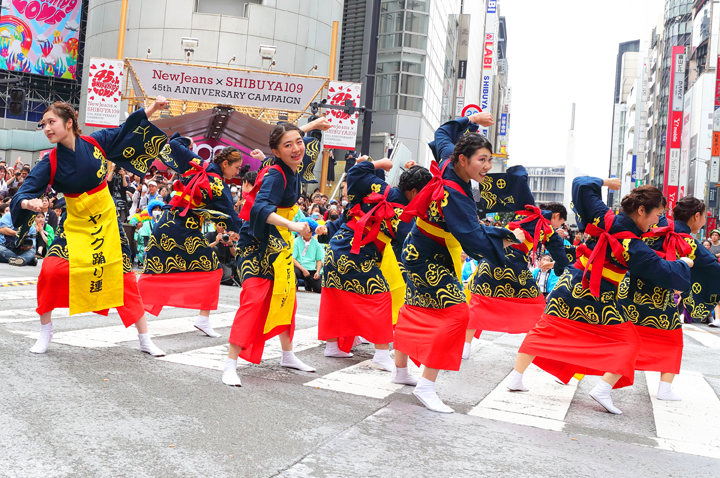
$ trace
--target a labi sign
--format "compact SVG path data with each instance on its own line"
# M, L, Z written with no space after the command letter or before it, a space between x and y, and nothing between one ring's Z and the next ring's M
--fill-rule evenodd
M191 101L286 110L303 110L325 84L325 79L289 75L231 70L138 60L128 60L131 67L131 75L136 93L151 97L161 95L171 98Z

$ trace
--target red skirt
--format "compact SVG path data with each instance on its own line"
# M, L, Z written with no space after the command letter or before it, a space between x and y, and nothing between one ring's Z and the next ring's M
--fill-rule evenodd
M40 316L57 308L69 308L69 261L55 256L48 256L43 260L37 286L37 298L38 306L36 311ZM143 301L138 289L137 280L134 272L123 274L124 300L124 305L116 308L125 327L131 326L144 316ZM107 317L109 309L94 312Z
M262 358L265 342L271 338L288 330L292 341L295 328L295 312L297 308L297 299L295 303L295 307L291 324L275 327L269 333L264 333L264 327L269 311L272 298L273 280L252 277L245 280L242 285L240 296L240 306L235 316L230 335L229 342L242 348L239 356L249 362L259 364Z
M470 318L468 328L476 330L475 337L479 338L482 331L503 332L513 334L527 333L533 328L543 313L546 306L545 298L541 295L536 298L498 298L472 294L470 305Z
M408 355L416 365L424 365L429 368L457 371L460 367L466 332L469 319L468 304L458 304L444 309L434 309L405 305L400 310L398 319L395 329L395 337L394 348Z
M183 272L164 274L142 274L138 281L138 287L143 298L145 310L155 316L159 315L165 305L186 309L211 310L217 310L219 298L219 288L223 273L222 269L209 272Z
M620 388L632 385L634 381L635 364L641 346L640 337L631 321L618 325L601 325L585 323L543 314L537 324L528 334L518 352L536 356L532 363L566 383L576 374L595 375L601 376L608 372L623 375L613 388Z
M393 342L392 303L392 297L390 292L367 295L344 291L334 288L323 288L321 298L319 314L318 340L325 340L338 337L338 347L345 352L350 352L356 336L361 336L373 344L385 344Z
M683 347L683 329L669 330L656 329L642 326L635 326L635 329L638 333L642 342L635 367L639 371L651 371L672 373L676 374L680 373Z

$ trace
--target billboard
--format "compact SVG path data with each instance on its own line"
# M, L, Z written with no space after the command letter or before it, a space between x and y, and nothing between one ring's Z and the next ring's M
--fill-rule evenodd
M123 61L119 60L99 58L91 58L88 64L89 80L85 111L86 115L85 122L87 126L106 128L119 126L120 122L121 89L120 85L123 74Z
M0 20L0 69L37 74L50 77L76 79L82 4L82 0L35 0L29 1L13 0L4 2L3 7L4 12Z
M672 51L672 64L670 72L670 82L672 89L669 97L666 156L663 192L667 199L667 209L669 217L678 199L678 192L680 167L682 124L683 116L684 96L685 47L673 46Z
M357 112L350 114L341 110L333 109L327 109L326 114L326 118L333 125L323 134L324 144L324 149L329 149L333 148L354 151L356 147L357 124L359 113ZM360 83L330 81L328 91L328 103L332 105L345 105L345 101L351 101L353 106L357 107L360 103L361 87Z

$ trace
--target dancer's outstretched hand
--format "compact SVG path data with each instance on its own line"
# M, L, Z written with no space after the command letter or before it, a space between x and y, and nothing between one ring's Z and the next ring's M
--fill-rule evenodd
M292 222L289 228L292 232L295 232L301 235L303 235L306 233L311 231L310 226L308 223L303 221L304 222Z
M617 191L621 189L621 180L618 178L609 178L603 180L603 186L609 187L608 188L608 189L613 191Z
M255 159L261 161L265 159L266 157L263 152L258 149L256 149L250 152L250 156Z
M21 204L21 208L32 211L37 212L41 212L43 204L43 200L36 198L38 199L24 200Z
M494 119L492 114L487 112L481 112L473 114L469 118L470 122L486 127L490 126L494 124Z

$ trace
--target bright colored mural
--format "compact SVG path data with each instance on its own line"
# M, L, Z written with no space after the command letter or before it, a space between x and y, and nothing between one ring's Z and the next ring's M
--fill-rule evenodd
M31 73L60 78L75 79L77 72L78 51L82 5L82 0L6 0L3 5L0 20L0 69Z

